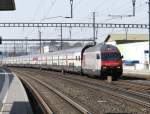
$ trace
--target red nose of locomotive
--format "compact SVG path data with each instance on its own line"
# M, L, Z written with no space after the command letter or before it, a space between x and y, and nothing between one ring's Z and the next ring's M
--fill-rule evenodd
M102 67L117 67L122 66L122 60L106 60L102 61Z
M116 76L119 75L119 77L122 73L122 59L120 53L116 52L105 52L107 53L102 53L101 69L103 73L103 74Z

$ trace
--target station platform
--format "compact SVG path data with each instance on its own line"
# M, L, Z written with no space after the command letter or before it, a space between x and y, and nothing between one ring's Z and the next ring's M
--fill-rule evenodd
M0 68L0 114L33 114L32 111L31 104L30 106L29 100L27 96L26 92L22 84L18 78L19 77L17 77L8 70L6 69Z
M148 70L144 69L137 69L133 66L124 66L123 69L123 76L127 76L139 78L145 78L150 79L150 70L146 69Z

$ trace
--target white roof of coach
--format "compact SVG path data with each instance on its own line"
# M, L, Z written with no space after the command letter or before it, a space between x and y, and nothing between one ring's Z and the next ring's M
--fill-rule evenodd
M37 56L37 57L51 54L54 55L59 53L60 54L74 53L81 53L81 52L83 48L84 47L77 47L79 48L74 48L63 50L58 51L54 52L50 52L45 54L36 54L28 55L13 57L9 57L6 59L14 59L21 58L28 59L26 58Z
M64 54L71 53L81 53L81 52L83 48L81 47L77 47L79 48L73 48L59 51L55 52L52 52L52 54L55 54L53 55L60 53L58 54L62 54L66 53ZM50 54L50 53L49 52L49 54Z

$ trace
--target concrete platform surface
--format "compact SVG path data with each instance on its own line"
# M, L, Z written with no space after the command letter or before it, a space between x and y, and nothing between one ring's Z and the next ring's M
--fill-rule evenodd
M5 70L7 69L2 69L3 73L1 71L0 73L0 77L5 77L4 83L1 85L0 86L2 86L1 92L0 95L0 103L1 101L0 110L0 114L32 114L32 109L27 96L24 88L22 84L18 78L9 71Z
M138 70L131 68L132 69L128 68L124 68L123 71L123 76L128 76L140 78L149 78L150 80L150 70Z

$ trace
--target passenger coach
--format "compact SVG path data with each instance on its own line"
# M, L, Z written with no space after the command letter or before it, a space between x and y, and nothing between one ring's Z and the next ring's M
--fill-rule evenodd
M114 79L115 79L119 78L122 74L122 58L119 50L115 46L106 44L100 44L98 45L88 45L84 47L70 49L53 52L45 54L39 54L31 55L16 57L11 57L4 59L3 59L2 63L8 66L12 66L29 67L36 68L51 69L60 71L63 70L67 72L74 72L91 76L103 77L107 77L108 75L112 75Z

